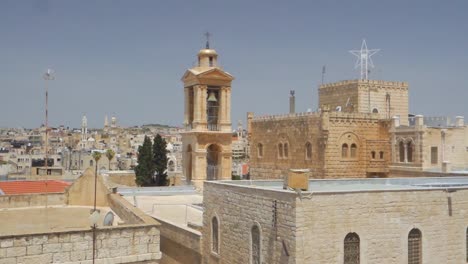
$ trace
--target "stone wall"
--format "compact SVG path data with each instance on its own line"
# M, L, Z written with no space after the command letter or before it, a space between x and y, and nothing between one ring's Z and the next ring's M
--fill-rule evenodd
M434 264L445 263L466 263L466 239L468 212L468 189L460 189L449 192L445 190L383 190L336 192L322 192L311 193L303 192L300 197L294 192L290 192L232 185L220 183L206 182L204 190L204 199L206 206L203 222L203 251L204 263L249 263L251 242L250 229L254 223L261 226L262 263L295 263L299 264L318 263L343 263L344 237L352 231L360 237L360 264L379 263L392 264L407 263L408 250L408 234L412 228L418 228L422 233L422 263ZM211 252L211 220L213 216L218 216L220 229L220 253L216 254ZM276 230L273 219L273 204L275 200L277 204Z
M29 263L33 264L52 263L83 263L88 260L90 264L92 259L93 237L92 229L84 229L82 230L67 231L42 234L18 235L16 236L0 237L0 263L4 264ZM97 263L139 263L143 261L149 261L149 263L157 263L161 255L159 248L160 244L159 235L159 230L154 226L149 225L145 226L141 225L132 227L128 226L110 227L102 227L97 229L96 234L96 255Z
M45 194L35 194L13 195L0 195L0 208L12 208L23 207L40 206L44 206L46 203L51 206L56 205L63 205L67 204L67 196L63 193L53 193Z
M270 179L281 178L286 175L289 169L311 169L311 178L365 177L375 175L386 176L388 172L388 165L391 160L390 142L388 128L389 123L380 119L378 114L334 112L323 111L320 115L315 114L305 115L290 115L280 118L256 119L252 120L250 171L251 179ZM345 142L350 149L352 143L357 144L357 155L353 158L342 158L342 146ZM288 143L288 157L280 157L278 147L280 143ZM312 143L312 153L311 158L306 158L306 143ZM370 151L376 151L377 159L372 160ZM258 144L263 145L263 156L259 154ZM379 155L381 150L383 154L383 159Z
M223 185L205 182L204 195L205 212L203 216L203 234L202 247L204 264L215 263L250 263L251 229L255 224L260 226L262 250L261 249L262 262L271 264L278 263L284 264L295 263L296 253L295 225L296 213L294 209L296 194L289 192L273 192L256 188ZM211 222L214 215L219 219L220 241L219 254L213 253L211 247L212 241ZM276 201L277 212L277 228L274 228L274 214L273 207ZM283 242L288 248L289 257L285 252ZM317 263L329 263L327 262L313 262Z
M405 82L398 82L375 80L349 80L321 85L319 89L319 107L328 107L330 111L334 111L339 106L343 112L349 112L370 113L376 110L383 119L388 119L394 116L401 116L402 125L408 125L408 119L407 121L409 103L408 100L408 84Z
M161 250L163 253L161 264L198 264L202 263L201 240L201 233L182 226L178 226L162 220L158 219L161 224L160 228L161 236Z
M288 169L301 169L310 168L312 177L321 177L323 165L321 119L320 115L312 113L307 115L295 115L277 116L269 118L256 118L251 123L252 130L251 135L250 174L253 179L263 179L280 178L288 173ZM278 152L278 143L288 143L288 157L280 158ZM312 155L311 159L307 159L305 153L305 145L309 141L312 145ZM261 143L263 147L263 155L260 156L258 146Z
M432 191L381 191L313 194L303 200L297 199L296 205L297 259L296 263L343 263L343 242L346 235L351 232L355 232L360 238L361 264L381 263L392 264L407 263L408 233L413 228L418 228L422 233L422 263L466 263L466 236L468 213L468 190L458 190L449 194L443 190Z

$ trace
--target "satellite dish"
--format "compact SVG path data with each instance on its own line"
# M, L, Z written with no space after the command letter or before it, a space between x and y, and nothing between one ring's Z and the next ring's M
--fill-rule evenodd
M341 106L337 106L335 110L338 112L341 112L342 109Z
M109 211L105 216L104 218L103 225L106 226L112 226L114 221L114 216L113 212Z

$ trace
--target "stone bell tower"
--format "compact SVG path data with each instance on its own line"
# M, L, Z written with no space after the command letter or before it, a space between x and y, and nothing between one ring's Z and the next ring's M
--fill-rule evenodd
M183 149L183 169L187 182L201 188L204 180L212 180L231 179L232 153L231 149L232 135L230 111L231 111L231 83L234 77L221 69L217 62L218 55L215 50L209 47L209 42L207 41L206 48L199 51L198 56L198 65L186 71L182 78L184 84L185 106L184 119L185 131L182 135Z

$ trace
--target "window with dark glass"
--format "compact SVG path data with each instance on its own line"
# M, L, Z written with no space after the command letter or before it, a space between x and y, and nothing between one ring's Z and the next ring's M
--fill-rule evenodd
M251 243L252 241L251 250L251 263L254 264L261 264L261 246L260 242L261 240L259 227L257 225L253 225L251 231Z
M353 143L351 146L351 158L355 158L357 155L357 145Z
M309 142L307 142L305 146L306 155L306 159L310 160L312 157L312 144Z
M360 240L359 236L355 233L348 233L345 238L344 241L344 264L359 264L360 262Z
M421 264L422 262L422 245L421 241L422 239L422 235L419 229L412 229L409 234L408 237L408 264Z
M219 238L218 221L217 217L213 217L212 220L212 252L219 254Z
M342 158L347 158L348 154L348 146L346 143L342 145Z

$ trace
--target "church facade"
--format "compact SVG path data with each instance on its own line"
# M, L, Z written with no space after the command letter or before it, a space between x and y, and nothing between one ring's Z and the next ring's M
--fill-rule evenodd
M408 118L408 84L404 82L394 82L374 80L353 80L321 85L319 89L319 112L293 113L284 115L256 117L249 113L248 120L250 147L250 174L252 179L267 179L282 178L291 169L309 169L312 178L352 178L375 177L392 177L392 171L398 172L394 176L401 176L406 171L413 171L415 177L425 171L450 173L452 159L457 170L464 171L468 168L468 133L462 117L457 117L456 124L448 124L444 127L434 127L429 124L425 125L421 116ZM442 140L441 133L448 133L446 137ZM453 154L448 154L453 149Z

